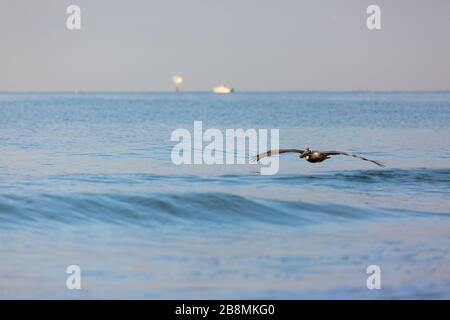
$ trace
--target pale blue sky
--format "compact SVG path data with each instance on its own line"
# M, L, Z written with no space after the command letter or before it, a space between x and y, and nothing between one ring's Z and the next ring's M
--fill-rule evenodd
M177 72L185 78L182 90L209 90L215 85L226 83L240 91L269 90L450 90L450 1L446 0L374 0L307 0L226 0L135 0L125 1L103 0L0 0L0 91L31 90L122 90L169 91L174 88L170 77ZM382 31L369 31L366 27L366 7L371 4L378 4L382 10ZM82 31L68 31L66 27L66 6L76 4L82 8Z

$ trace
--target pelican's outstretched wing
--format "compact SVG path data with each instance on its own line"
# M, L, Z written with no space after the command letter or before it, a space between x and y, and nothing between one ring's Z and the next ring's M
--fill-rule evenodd
M369 159L358 155L347 152L337 151L325 151L321 153L327 156L336 155L342 155L355 157L366 161L369 161L381 167L385 167L385 166L382 162L374 160Z
M250 158L251 161L258 161L263 158L265 157L269 157L273 155L285 153L303 153L304 151L305 150L297 149L273 149L262 153Z

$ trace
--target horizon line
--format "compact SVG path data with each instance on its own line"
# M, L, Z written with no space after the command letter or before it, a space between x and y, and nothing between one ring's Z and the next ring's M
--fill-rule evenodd
M403 93L413 92L420 93L440 93L450 92L450 89L396 89L392 90L386 89L382 90L360 89L348 90L251 90L235 91L229 94L244 93L320 93L322 92L333 93ZM174 90L0 90L0 94L41 93L66 93L74 94L93 93L172 93L176 94L191 93L207 93L216 94L211 91L199 90L181 90L177 92Z

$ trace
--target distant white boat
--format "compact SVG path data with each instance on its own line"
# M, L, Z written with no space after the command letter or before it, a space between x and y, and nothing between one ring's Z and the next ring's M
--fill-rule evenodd
M230 87L224 85L220 85L213 88L213 93L226 94L234 92L234 89Z

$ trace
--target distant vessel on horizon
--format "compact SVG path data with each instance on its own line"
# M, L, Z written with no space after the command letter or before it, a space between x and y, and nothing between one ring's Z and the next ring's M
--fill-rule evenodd
M213 93L224 94L226 94L234 92L234 89L230 87L224 85L220 85L213 88Z
M183 82L183 78L179 75L174 75L172 78L173 81L175 85L175 92L179 92L180 90L180 86Z

